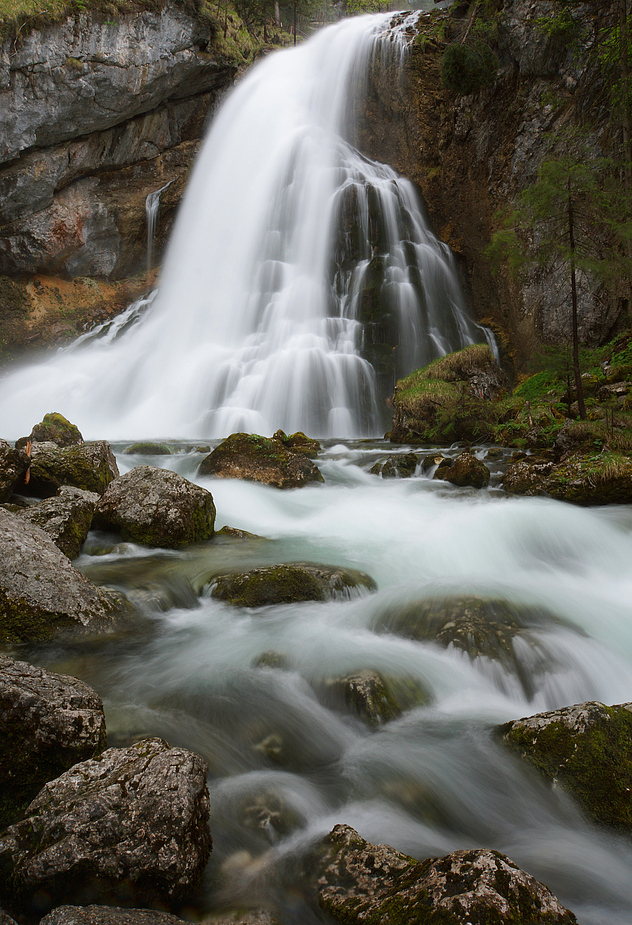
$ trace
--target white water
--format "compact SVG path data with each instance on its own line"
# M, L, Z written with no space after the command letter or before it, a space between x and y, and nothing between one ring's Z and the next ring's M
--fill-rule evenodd
M485 338L485 332L469 320L450 253L427 228L412 187L387 167L367 160L352 146L355 108L362 104L364 86L372 60L398 75L407 38L403 27L389 32L390 16L351 18L324 30L300 47L273 54L250 71L229 96L214 121L195 168L168 251L158 296L139 322L118 339L111 324L107 340L88 337L76 348L7 377L0 385L0 433L14 440L50 410L61 411L88 437L118 439L165 436L218 437L240 429L270 434L280 427L290 432L300 429L315 435L353 436L381 434L388 424L385 402L397 378L442 353ZM366 288L373 256L384 269L377 316L366 318ZM386 341L387 369L379 380L368 358L375 356L374 341Z
M214 849L205 885L196 903L201 912L225 897L239 905L272 904L287 925L316 922L309 904L296 889L294 866L312 838L339 823L353 824L366 838L421 858L467 847L491 847L504 853L551 888L584 925L628 925L632 919L631 842L590 824L559 788L551 792L525 764L507 754L491 737L494 724L592 698L609 704L632 701L632 513L630 508L587 510L543 499L509 498L496 489L476 493L420 478L384 481L367 471L385 451L359 444L331 446L319 460L326 484L285 492L234 480L197 480L212 491L218 511L218 527L227 524L270 538L265 541L216 541L176 553L144 550L124 544L105 555L84 554L79 563L93 580L115 585L150 610L156 633L95 652L35 654L58 670L84 677L104 698L111 745L152 733L202 754L209 763ZM429 642L413 641L379 627L380 620L418 603L461 594L504 600L531 613L525 634L514 641L516 668ZM355 600L244 610L213 600L204 590L221 571L286 561L307 560L361 568L377 580L378 593ZM431 701L373 732L348 712L335 709L323 693L323 680L365 668L422 681ZM194 479L200 454L182 453L158 461ZM271 650L287 658L287 670L256 667L256 660ZM119 455L121 469L152 460Z

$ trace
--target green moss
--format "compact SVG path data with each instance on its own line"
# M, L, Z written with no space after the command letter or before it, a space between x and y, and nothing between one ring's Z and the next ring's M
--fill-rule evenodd
M60 629L74 625L73 619L65 615L43 612L26 601L12 599L0 593L0 642L11 644L36 642L48 640Z

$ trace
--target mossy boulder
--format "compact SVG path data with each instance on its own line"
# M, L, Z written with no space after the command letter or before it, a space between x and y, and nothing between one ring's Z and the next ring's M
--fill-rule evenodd
M118 467L110 446L106 441L95 441L61 447L51 442L33 443L31 450L30 482L20 491L28 495L43 498L53 497L61 486L68 485L99 494L103 493L111 481L119 475Z
M527 495L548 495L558 500L585 506L611 504L632 504L632 458L619 453L597 452L590 455L571 453L558 462L546 457L527 457L516 460L509 465L503 477L502 486L506 492Z
M404 455L392 456L384 460L380 460L373 465L370 470L371 473L380 476L384 479L391 478L406 478L414 475L420 462L420 457L411 452Z
M536 768L553 786L565 789L576 799L586 814L594 821L632 836L632 703L610 706L591 701L539 714L504 724L496 729L497 734L506 745Z
M0 438L0 503L8 501L14 491L22 491L24 484L24 478L30 466L30 458L23 449L14 448L6 441Z
M244 572L239 572L215 576L211 586L211 596L237 606L252 607L310 601L320 602L336 598L347 598L356 593L376 591L375 581L366 574L358 570L307 563L296 563L257 568Z
M433 478L447 481L459 487L471 487L479 489L487 487L490 480L490 471L486 465L469 452L462 452L451 465L439 464Z
M448 443L457 440L475 441L486 438L498 420L497 398L507 389L507 379L494 357L488 345L479 344L470 346L440 358L423 368L398 381L393 398L394 417L390 437L393 442L409 444Z
M103 705L96 692L83 682L73 678L51 673L23 662L0 656L0 830L21 816L22 812L48 780L53 779L76 763L95 756L106 747L106 729Z
M25 446L28 442L35 443L51 442L60 447L69 447L83 443L83 437L78 428L59 413L50 413L45 415L42 421L33 427L31 434L27 437L23 437L16 441L16 446L21 447Z
M385 675L372 669L360 669L341 676L328 678L316 685L322 699L328 706L353 714L372 728L377 728L389 721L397 718L409 709L427 704L430 698L427 691L421 683L412 677Z
M418 862L386 845L375 845L366 841L347 825L338 825L313 850L310 859L318 901L325 913L341 925L387 925L418 922L427 925L491 925L515 925L522 922L531 925L576 925L575 916L563 906L548 889L499 852L483 849L456 851L443 857Z
M56 908L41 920L41 925L182 925L182 919L172 914L155 910L126 908L96 905L87 906L62 905ZM252 920L251 925L275 925L272 921L268 922ZM237 925L234 920L229 918L225 921L225 925ZM213 925L222 925L222 922L213 921ZM249 925L240 919L239 925ZM0 920L0 925L10 925L5 923Z
M164 455L171 455L173 452L173 447L167 443L145 442L137 442L126 447L123 451L123 455L151 455L155 456Z
M213 537L216 512L211 493L176 473L150 466L139 466L112 481L96 506L93 523L94 527L120 534L123 539L149 546L178 548Z
M211 476L217 478L235 478L258 482L278 488L285 489L297 488L311 483L324 481L322 474L315 464L304 453L288 448L278 440L253 434L238 433L230 436L203 460L198 471L198 476Z
M69 486L62 486L56 496L13 510L18 516L38 526L48 534L59 549L71 560L77 557L91 527L94 511L99 498L98 494Z
M307 437L301 430L288 436L283 430L279 430L274 434L272 439L276 440L282 444L285 448L295 452L302 453L311 458L315 458L322 449L321 444L317 440Z

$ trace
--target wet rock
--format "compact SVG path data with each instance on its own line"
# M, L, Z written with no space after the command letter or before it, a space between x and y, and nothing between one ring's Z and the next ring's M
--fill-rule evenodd
M14 919L5 912L0 907L0 925L17 925Z
M422 472L426 473L434 467L447 467L453 464L451 457L446 457L442 452L438 452L429 454L423 457L422 466Z
M208 539L213 535L216 512L211 493L173 472L149 466L139 466L119 477L110 484L97 505L94 518L94 527L119 533L123 539L145 545L169 548L179 548L192 543Z
M69 486L62 486L58 491L57 495L14 511L17 515L39 527L47 533L59 549L71 560L78 556L92 524L93 514L99 498L98 494Z
M368 575L358 570L306 563L296 563L252 569L246 572L215 576L211 585L211 596L237 606L252 607L307 601L324 601L337 598L348 598L353 594L376 590L376 584Z
M502 487L506 492L528 495L548 495L558 500L582 505L627 504L632 503L632 459L620 455L608 457L599 454L588 456L571 453L557 463L536 457L530 457L512 462L508 467L503 478Z
M504 724L496 729L505 744L534 766L553 786L565 789L577 800L586 814L597 823L613 827L628 834L632 833L632 703L610 706L593 701L539 714Z
M439 465L433 478L447 481L459 487L471 487L480 489L488 486L490 478L490 471L484 463L479 460L472 454L467 451L459 455L451 466Z
M172 907L185 900L199 881L210 854L209 797L206 784L207 766L199 756L155 738L145 739L125 749L109 749L96 758L78 764L44 787L27 809L27 816L7 829L0 838L0 896L10 898L11 908L42 912L37 903L44 902L49 906L70 901L80 904L114 902Z
M302 453L311 458L315 458L322 449L321 444L315 439L308 437L301 431L288 435L283 431L279 430L274 434L272 439L279 441L283 446L292 451Z
M164 443L142 442L138 442L126 447L123 451L124 455L170 455L174 453L172 445Z
M379 475L383 478L403 478L413 476L420 461L418 456L413 453L409 453L404 456L389 457L387 460L379 461L369 470L373 474Z
M62 447L78 445L84 442L81 434L78 428L59 413L50 413L45 415L42 421L34 426L29 437L20 438L16 443L16 447L24 447L28 442L35 443L41 443L50 442Z
M78 906L64 905L56 908L42 919L39 925L182 925L182 919L169 913L146 909L133 909L98 905Z
M490 922L500 925L512 925L516 922L528 922L532 925L574 925L576 917L560 903L548 889L499 852L483 849L457 851L443 857L419 862L396 851L388 845L371 845L348 826L338 825L313 851L317 871L315 879L319 905L337 922L352 925L369 922L373 925L387 925L394 922L422 922L437 925L486 925Z
M21 490L24 483L24 477L30 465L30 459L23 449L15 449L6 441L0 438L0 503L8 501L14 491Z
M428 703L429 697L422 684L413 678L385 676L372 669L362 669L339 677L326 679L322 685L318 685L326 704L351 712L372 728L377 728L387 722L400 716L407 710Z
M87 634L109 633L131 622L133 615L131 608L109 594L95 586L76 570L43 530L20 517L0 508L0 559L3 565L0 575L0 642L31 642L47 639L60 632Z
M64 447L60 447L51 442L33 443L31 451L30 483L22 490L25 494L42 498L53 497L61 486L67 485L102 494L110 482L119 475L117 464L109 444L105 441L95 441Z
M220 478L236 478L260 482L264 484L283 489L297 488L315 482L323 482L324 478L315 464L303 453L288 449L278 440L268 438L253 434L238 433L232 435L203 460L198 471L198 475Z
M106 744L105 718L101 699L89 686L77 679L47 672L43 669L0 655L0 830L19 817L46 782L56 777L76 763L92 757L104 749Z

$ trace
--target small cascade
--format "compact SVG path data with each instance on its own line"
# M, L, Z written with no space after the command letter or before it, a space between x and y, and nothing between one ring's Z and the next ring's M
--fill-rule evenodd
M145 205L147 226L147 256L146 260L147 274L147 284L149 287L149 280L152 267L153 247L156 232L160 203L161 194L175 181L173 179L159 189L148 194Z
M390 421L386 401L397 378L441 354L489 337L469 316L451 253L427 227L413 186L387 166L364 157L355 147L356 123L372 67L387 68L397 82L418 13L353 17L319 31L305 44L267 56L234 88L215 118L188 185L162 267L160 290L149 311L131 309L123 337L101 331L37 368L13 374L0 385L0 424L5 436L19 436L25 425L55 407L95 436L117 439L164 436L216 438L240 430L263 433L303 430L317 436L370 436L383 433ZM161 190L148 199L148 269L151 262L152 226Z

